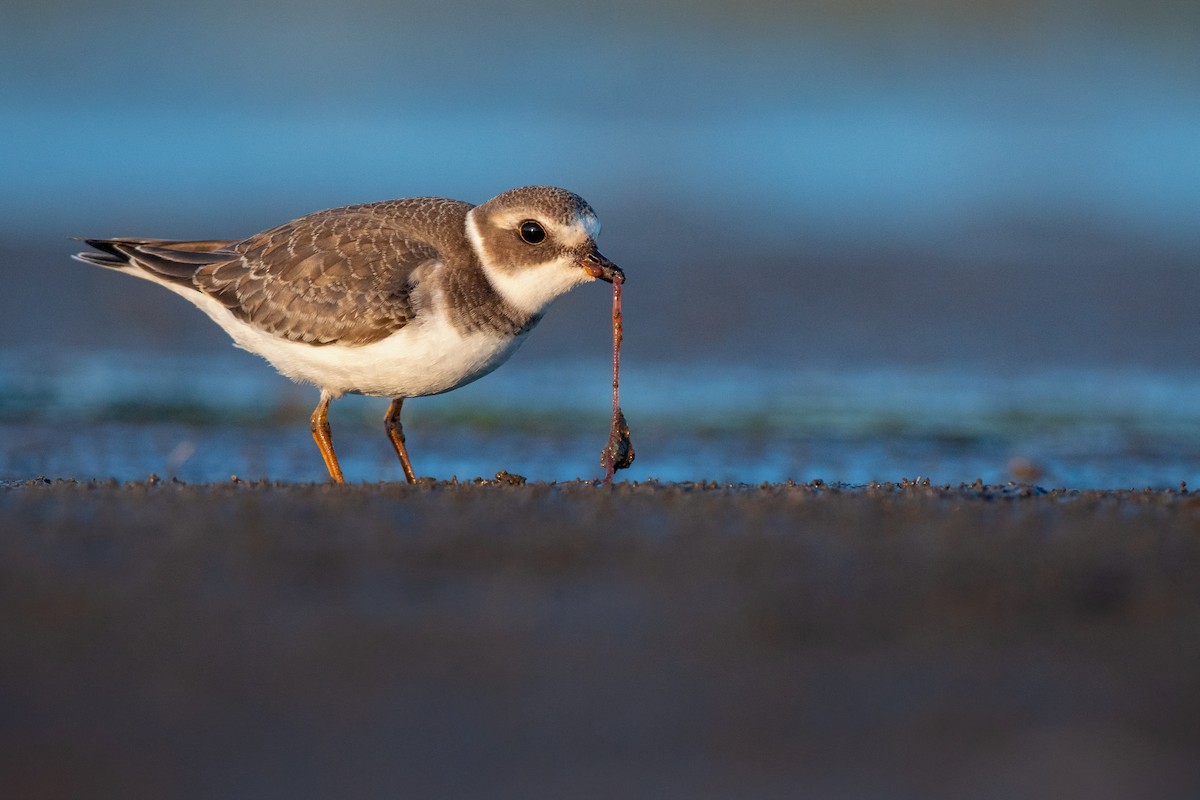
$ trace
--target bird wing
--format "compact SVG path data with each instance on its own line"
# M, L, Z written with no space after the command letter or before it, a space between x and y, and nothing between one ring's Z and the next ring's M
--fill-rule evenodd
M443 262L443 253L403 215L396 215L395 201L318 212L248 238L230 247L228 258L201 266L194 273L194 286L220 301L237 317L265 331L290 340L318 345L337 343L359 345L381 340L406 325L415 316L412 293L421 272Z

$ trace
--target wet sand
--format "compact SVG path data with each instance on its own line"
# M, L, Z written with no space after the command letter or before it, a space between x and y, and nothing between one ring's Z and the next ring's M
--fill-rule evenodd
M728 487L693 484L519 484L327 485L23 482L0 485L0 782L7 797L1067 797L1195 797L1200 780L1200 496L1183 491L1049 493L1030 487L941 487L912 483L850 488L819 484Z

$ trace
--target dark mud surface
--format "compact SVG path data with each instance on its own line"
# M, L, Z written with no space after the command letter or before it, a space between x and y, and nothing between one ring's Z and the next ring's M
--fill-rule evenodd
M1090 797L1196 797L1200 782L1200 496L1183 491L1049 493L1029 487L938 487L915 483L846 488L821 484L764 486L525 484L510 476L495 484L327 485L23 482L0 485L0 779L7 797Z

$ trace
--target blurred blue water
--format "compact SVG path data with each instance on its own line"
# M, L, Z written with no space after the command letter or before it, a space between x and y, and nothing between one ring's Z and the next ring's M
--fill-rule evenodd
M1135 3L1108 18L1066 1L1013 12L1010 19L913 10L902 26L886 13L841 18L765 5L758 17L719 6L703 17L665 10L637 13L621 4L602 10L531 4L526 13L499 13L484 5L457 3L436 11L415 4L369 4L333 11L314 4L257 4L251 11L229 3L171 11L120 1L85 17L62 1L10 8L0 51L4 189L0 209L10 229L39 232L148 225L172 235L195 235L194 220L273 219L350 201L429 193L480 199L516 184L567 183L608 209L648 197L785 242L795 240L795 225L884 237L926 238L996 214L1084 218L1195 247L1200 191L1198 73L1193 40Z
M143 421L174 442L178 425L201 424L218 446L180 462L180 475L208 479L254 466L281 477L316 479L304 425L279 463L265 438L250 463L226 466L247 431L305 416L310 398L252 360L217 369L229 344L200 314L157 288L68 262L69 236L239 237L318 208L397 196L434 194L478 201L513 185L562 184L588 197L606 222L601 247L631 275L626 298L631 419L650 445L633 476L759 481L814 477L853 482L925 474L946 481L1005 478L1015 461L1035 463L1052 483L1117 485L1194 481L1196 417L1191 371L1200 366L1200 58L1200 6L1168 0L1018 4L704 2L681 6L444 3L215 3L171 8L132 0L17 2L0 9L0 358L0 406L10 424L34 430L63 413L121 424ZM582 290L553 310L519 358L479 388L412 404L411 416L461 444L457 456L427 444L425 467L431 474L494 473L495 456L470 459L482 425L542 478L586 476L603 433L603 370L572 366L603 354L605 302ZM0 474L138 475L167 469L162 451L104 446L93 459L65 445L9 449ZM388 459L354 462L380 444L354 435L344 457L360 480L394 468ZM555 424L508 439L495 419L530 419ZM224 433L211 421L218 406L242 416ZM573 427L570 409L591 408L589 435ZM526 450L546 435L544 456ZM530 407L529 374L541 390Z
M806 371L793 373L749 367L722 369L635 365L623 372L623 406L633 429L638 461L620 476L632 480L712 480L749 483L820 479L851 484L925 477L939 483L1024 481L1076 488L1200 485L1200 376L1154 372L1088 371L995 375L933 370ZM315 390L295 387L249 356L235 354L183 361L112 354L87 357L0 358L0 379L11 388L1 409L0 481L46 475L55 477L140 479L152 472L191 481L227 480L231 474L291 481L323 481L324 468L309 435L307 419L317 396ZM419 472L441 478L490 476L502 468L540 481L599 477L598 453L607 437L608 365L575 361L510 366L472 385L439 397L410 400L404 408L408 440ZM381 426L386 401L348 397L334 403L330 421L346 474L353 481L403 480Z

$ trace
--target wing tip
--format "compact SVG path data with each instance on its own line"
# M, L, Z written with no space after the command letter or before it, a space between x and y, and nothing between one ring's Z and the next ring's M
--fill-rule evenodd
M104 267L122 267L129 266L131 262L129 256L120 250L115 240L96 239L81 237L73 237L73 241L81 241L101 252L92 252L86 251L75 254L72 258L81 262Z

